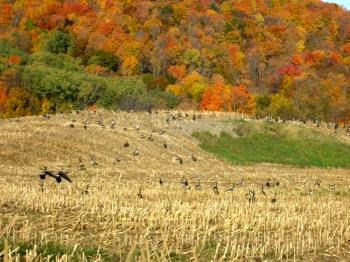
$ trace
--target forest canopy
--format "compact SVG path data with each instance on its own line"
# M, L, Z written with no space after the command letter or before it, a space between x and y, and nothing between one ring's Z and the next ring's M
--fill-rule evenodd
M155 1L131 0L74 0L66 1L44 0L0 0L0 117L11 117L82 109L89 106L100 106L115 110L148 110L152 108L173 108L221 111L232 111L249 114L278 116L287 119L293 118L345 122L350 122L350 12L336 5L316 0L215 0L159 0Z

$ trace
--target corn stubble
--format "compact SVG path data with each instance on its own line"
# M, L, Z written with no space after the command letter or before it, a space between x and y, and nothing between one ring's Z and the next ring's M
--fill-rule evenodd
M72 115L57 115L46 121L39 117L25 118L18 122L6 120L0 123L1 162L0 167L0 238L4 244L0 260L11 261L106 261L224 261L243 260L259 261L286 260L293 261L306 260L313 261L346 260L350 259L350 179L348 170L334 169L302 169L273 165L234 166L217 159L198 148L195 141L184 135L179 121L172 125L165 122L166 113L162 112L157 115L116 113L106 112L100 115L84 112L74 117L82 121L102 118L107 124L113 120L117 123L114 129L103 128L92 124L86 129L75 122L75 129L68 128ZM42 191L38 175L42 166L48 166L54 169L69 168L73 183L57 183L53 180L45 179ZM73 247L69 253L45 255L39 252L37 246L53 243ZM76 251L81 247L97 246L97 251L93 256ZM21 253L18 243L32 243L33 247ZM152 133L155 141L140 138L140 133ZM184 188L180 183L184 176L190 185ZM280 185L266 186L266 181L278 181ZM248 201L247 192L254 192L254 201ZM98 165L92 165L89 158L94 154ZM180 165L174 157L180 155L184 161ZM219 117L208 114L201 117L211 119ZM167 133L157 134L157 129L163 129ZM79 169L82 160L87 169ZM130 145L127 149L123 145L127 140ZM136 148L140 155L131 154ZM121 161L114 161L117 154ZM222 114L222 118L234 116ZM197 161L190 160L194 154ZM217 191L212 191L217 182ZM200 181L200 188L194 187Z

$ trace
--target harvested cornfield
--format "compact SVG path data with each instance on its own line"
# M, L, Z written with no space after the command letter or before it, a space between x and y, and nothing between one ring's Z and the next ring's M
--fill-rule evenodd
M350 170L335 168L300 168L274 164L234 165L202 150L191 133L203 129L217 133L233 130L224 123L242 117L232 114L187 112L127 113L100 112L94 113L85 111L79 113L41 117L32 117L0 121L0 223L1 255L5 261L153 261L301 261L349 261L350 254ZM55 178L60 170L67 171L72 184L64 179L58 184ZM44 167L53 172L54 177L39 177ZM348 138L342 134L337 134L346 143Z

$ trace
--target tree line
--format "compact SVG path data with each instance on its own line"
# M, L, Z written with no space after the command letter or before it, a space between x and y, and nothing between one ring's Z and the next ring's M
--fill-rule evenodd
M265 1L256 0L246 1L193 0L139 1L133 0L113 1L109 0L31 1L11 1L5 0L0 2L0 113L2 117L9 117L72 110L94 105L112 109L145 110L152 108L171 108L230 111L252 114L278 116L284 118L314 119L346 122L350 121L350 13L336 5L314 0L296 1L273 0Z

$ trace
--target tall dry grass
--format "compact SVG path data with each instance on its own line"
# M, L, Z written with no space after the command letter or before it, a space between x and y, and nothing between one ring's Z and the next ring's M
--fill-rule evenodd
M166 124L166 113L153 114L133 113L95 113L82 112L78 115L57 115L48 120L39 117L25 118L20 121L8 120L0 122L0 238L8 243L2 254L4 259L11 261L127 261L241 261L284 260L345 261L350 258L350 181L349 170L333 169L300 169L275 165L232 166L200 150L183 128L191 119L176 121ZM65 183L58 184L52 179L46 178L42 193L38 175L43 165L55 170L63 168L69 171L74 184ZM214 115L203 115L203 121L214 121L231 117L233 115ZM266 196L261 192L261 186L269 180L281 182L279 186L263 188ZM189 180L191 188L186 190L179 183L183 175ZM249 190L255 192L257 198L251 204L246 197ZM233 183L240 184L243 178L244 183L234 188L233 192L225 192ZM216 181L219 185L219 195L214 194L212 188ZM90 161L91 154L96 156L97 166L93 166ZM108 125L114 119L117 123L116 129L110 129ZM82 159L86 169L80 171L78 158ZM87 130L83 130L82 123L86 120L90 121ZM182 165L175 160L174 156L181 156L184 160ZM95 122L102 119L107 127L103 128ZM63 248L52 248L51 256L49 252L51 243ZM195 183L201 182L201 190L195 190ZM122 147L126 140L131 144L129 148ZM68 127L74 117L75 128ZM137 194L141 187L143 198L139 198ZM137 157L132 154L136 149L141 153ZM199 161L191 161L192 154L196 156ZM163 187L158 183L159 177L164 181ZM152 134L153 141L146 139ZM88 194L84 192L89 184ZM147 138L139 138L142 133ZM166 150L163 143L169 144ZM277 201L272 203L274 197Z

